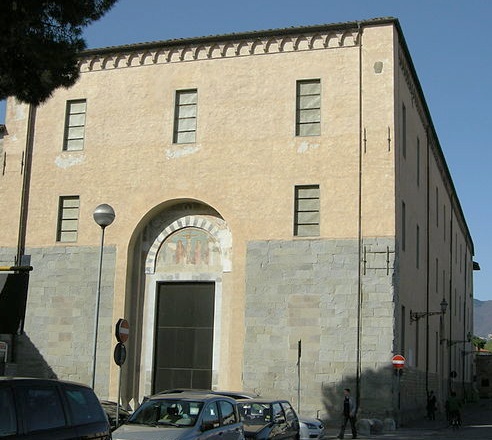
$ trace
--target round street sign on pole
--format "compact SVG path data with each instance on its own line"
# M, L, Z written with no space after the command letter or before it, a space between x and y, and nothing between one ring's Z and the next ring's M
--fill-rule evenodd
M115 329L115 335L118 342L123 343L127 341L129 336L129 324L127 320L122 318L117 321Z
M126 348L123 343L119 342L115 347L114 352L114 360L117 365L121 367L124 363L126 359Z
M405 364L405 358L401 355L395 355L394 357L393 355L392 361L393 367L396 369L403 369Z

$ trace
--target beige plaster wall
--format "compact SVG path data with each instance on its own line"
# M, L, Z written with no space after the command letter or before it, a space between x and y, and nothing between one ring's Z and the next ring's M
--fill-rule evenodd
M172 199L194 199L209 204L223 216L233 234L233 270L224 285L229 313L224 321L223 344L227 348L221 364L229 369L219 384L231 388L241 388L245 264L246 244L253 240L292 239L294 185L319 183L321 190L321 238L357 238L359 225L359 154L362 161L362 232L366 237L393 236L395 232L394 210L393 71L393 25L364 28L362 53L358 46L348 44L322 49L250 54L244 51L238 56L140 65L131 63L131 67L84 70L77 84L69 89L60 89L37 110L27 241L30 247L67 245L55 243L59 196L80 195L79 236L74 246L97 246L101 232L91 217L94 209L100 203L110 203L116 211L116 221L106 230L106 245L116 247L114 319L121 317L128 292L127 259L129 240L142 218L157 205ZM295 137L296 80L320 78L322 86L322 136ZM190 88L198 89L198 127L196 144L176 145L172 143L175 91ZM62 152L66 100L87 99L87 113L84 151ZM8 123L10 135L5 137L5 148L9 162L22 154L27 108L9 100ZM1 202L10 210L18 204L20 178L12 173L0 180L7 190ZM0 230L2 245L13 246L18 216L1 216L7 227ZM110 362L113 373L112 388L116 386L116 367ZM376 73L376 62L383 62L383 71Z
M364 237L394 237L398 228L401 199L407 202L407 230L410 235L418 222L424 242L427 206L425 194L427 147L426 125L413 84L408 82L408 71L400 66L396 30L391 24L363 28L362 48L342 39L326 48L308 49L301 38L298 50L271 51L239 48L234 55L191 58L185 51L181 60L151 64L149 57L128 58L128 67L114 59L103 68L95 62L91 71L85 63L79 82L69 90L59 89L37 111L27 236L29 247L67 246L55 242L59 196L80 195L79 241L72 246L98 246L100 231L91 216L98 203L111 203L118 217L105 233L107 246L116 246L114 321L123 315L130 284L127 272L130 239L146 215L158 205L174 199L194 199L210 205L222 215L233 236L232 272L225 277L223 287L227 314L223 318L223 348L221 387L241 388L244 327L245 260L248 242L260 240L292 240L294 185L320 184L321 238L355 239L360 231ZM6 122L9 134L4 137L6 172L0 178L0 243L5 247L16 247L22 160L27 126L27 107L9 99ZM295 137L296 80L320 78L322 86L322 120L321 137ZM427 279L422 273L426 265L424 244L418 272L415 268L415 241L408 235L406 251L398 254L399 300L408 310L425 310L425 297L414 293L426 291ZM172 144L175 90L197 88L198 92L198 116L197 143L184 145ZM62 152L66 100L86 98L87 112L84 151ZM431 194L430 217L434 223L433 194L436 186L451 218L451 198L443 180L442 165L431 152L429 172ZM431 230L430 281L434 281L433 262L437 256L449 275L449 240L444 243L442 229ZM471 290L471 276L454 269L453 282L463 303ZM408 119L407 158L401 158L400 103L406 104ZM420 138L421 185L416 187L415 138ZM456 228L458 248L472 260L463 229ZM112 389L114 393L117 377L110 353L106 354L112 369ZM437 308L442 296L440 291L433 296L431 308ZM415 344L412 327L408 327L408 348ZM448 283L445 275L439 290ZM359 226L359 202L362 220Z

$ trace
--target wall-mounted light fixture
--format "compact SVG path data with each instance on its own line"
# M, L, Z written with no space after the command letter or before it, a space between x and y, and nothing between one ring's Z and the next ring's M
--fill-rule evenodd
M438 315L444 315L446 312L448 304L444 297L440 304L441 311L425 312L414 312L410 309L410 323L414 322L412 321L417 321L422 318L427 316Z
M459 343L466 343L471 342L472 334L471 332L468 332L466 336L467 336L467 339L465 340L448 340L447 343L448 346L452 346Z

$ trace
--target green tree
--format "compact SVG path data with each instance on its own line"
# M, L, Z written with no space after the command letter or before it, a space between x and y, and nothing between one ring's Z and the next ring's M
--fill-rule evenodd
M492 351L492 340L487 340L485 345L484 348L485 350Z
M68 87L74 84L79 76L77 54L86 47L85 41L82 37L82 29L92 22L101 18L118 0L2 0L0 11L0 101L12 95L25 103L38 104L49 98L54 90L60 86Z
M483 349L484 348L487 341L486 340L474 335L473 337L472 335L471 341L472 345L473 345L479 349Z

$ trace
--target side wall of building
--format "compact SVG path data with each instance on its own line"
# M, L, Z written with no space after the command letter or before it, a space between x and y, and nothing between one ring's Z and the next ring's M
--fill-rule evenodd
M404 382L406 401L402 404L409 410L422 405L431 389L435 392L442 407L451 389L466 395L472 389L473 373L471 360L461 354L470 348L466 335L473 331L472 297L473 246L442 151L416 80L412 73L413 68L400 45L397 74L398 93L395 97L396 121L398 128L395 159L397 166L397 196L396 200L398 237L397 242L397 257L400 270L400 280L397 305L400 318L399 350L407 359L406 378ZM446 314L439 314L443 300L447 305ZM417 319L412 319L412 313L422 315Z

